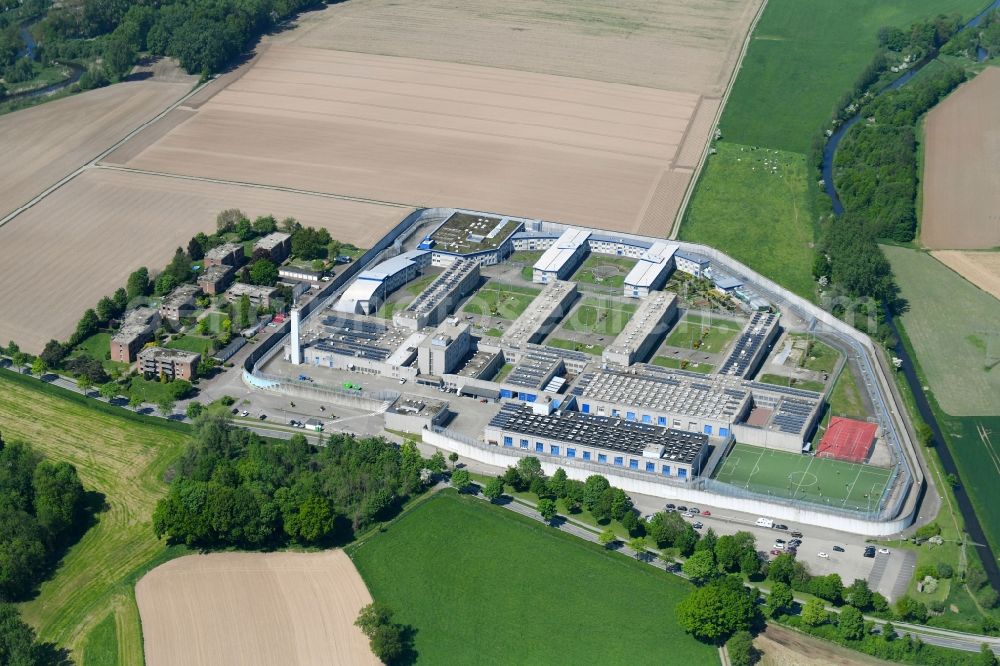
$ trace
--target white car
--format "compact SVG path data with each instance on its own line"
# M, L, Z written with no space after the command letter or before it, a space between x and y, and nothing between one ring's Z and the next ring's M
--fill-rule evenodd
M889 554L890 552L891 551L887 548L883 548L885 547L881 548L877 551L881 554Z
M693 518L693 514L689 512L685 512L681 514L683 515L682 516L686 518Z
M242 417L247 417L249 416L249 412L247 410L243 410L241 414Z
M816 555L821 558L829 558L829 554L821 551Z

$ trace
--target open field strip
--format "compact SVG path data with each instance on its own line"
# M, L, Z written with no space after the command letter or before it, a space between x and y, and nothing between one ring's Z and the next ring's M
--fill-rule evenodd
M86 307L91 307L103 296L124 285L129 273L144 264L155 271L167 263L177 246L184 246L195 233L213 231L217 212L234 206L253 216L272 213L279 218L293 216L306 225L326 227L339 240L367 248L406 215L407 210L331 198L158 177L106 169L90 169L0 229L0 264L6 267L4 290L0 290L0 310L8 314L0 319L0 340L14 339L27 351L38 352L50 338L66 339Z
M51 579L41 585L39 597L21 605L24 616L38 631L41 639L68 648L79 665L90 664L85 650L91 634L111 613L116 619L117 661L124 666L143 663L142 638L133 593L133 582L151 565L184 549L169 549L152 534L151 517L156 501L167 491L162 476L168 465L180 454L188 438L185 427L106 406L50 386L40 388L37 380L0 370L0 424L7 439L23 438L53 460L74 464L86 489L101 493L108 508L97 515L97 521L67 553Z
M634 636L654 636L670 645L672 659L688 664L718 664L717 650L686 635L673 620L673 609L691 586L670 574L477 499L460 496L450 490L440 492L361 543L347 549L375 599L396 608L398 621L415 627L415 649L423 663L481 663L496 660L506 663L617 663L627 654L629 663L663 663L663 654L654 650L634 650ZM601 613L579 612L590 608L600 598Z
M931 252L932 256L970 282L1000 300L1000 251L985 252L981 251L964 251L942 250Z
M922 181L922 204L920 240L924 246L934 249L986 249L1000 246L1000 119L995 109L1000 108L1000 67L989 67L957 89L928 113L924 123L924 167ZM1000 270L994 274L992 294L1000 293Z
M380 664L370 651L367 638L353 623L361 608L372 599L350 559L340 549L313 553L220 553L186 556L158 566L137 582L135 594L141 614L147 666L187 665L192 666L268 666L275 663L290 666L318 666L324 664Z

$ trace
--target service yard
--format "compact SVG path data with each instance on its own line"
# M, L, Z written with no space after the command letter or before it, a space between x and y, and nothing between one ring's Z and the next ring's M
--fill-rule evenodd
M1000 122L996 110L1000 105L1000 68L989 67L969 82L963 85L928 113L924 126L926 146L923 181L923 203L920 238L925 246L932 249L985 249L1000 246Z
M142 578L136 585L136 596L142 621L146 665L157 666L183 664L187 666L264 665L379 664L368 647L368 640L353 623L361 608L373 600L350 559L340 550L311 553L224 553L186 556L161 565Z
M4 288L0 292L0 340L16 340L23 349L38 353L50 338L67 339L85 309L124 284L130 272L143 265L157 271L169 261L176 247L184 246L195 233L214 231L217 212L235 206L252 216L271 213L280 219L291 215L306 225L327 227L337 239L366 248L406 215L410 210L328 197L148 175L105 169L91 169L50 195L39 204L0 227L0 266L4 267Z

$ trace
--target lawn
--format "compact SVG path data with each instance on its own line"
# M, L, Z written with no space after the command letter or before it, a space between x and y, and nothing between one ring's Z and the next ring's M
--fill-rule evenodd
M706 374L711 373L715 369L713 365L706 363L691 363L685 360L661 356L656 356L652 362L655 365L668 368L679 369Z
M596 344L579 342L575 341L557 338L546 339L544 343L547 346L588 353L597 356L601 356L604 350L604 346Z
M522 279L528 282L532 282L533 274L533 267L543 253L543 251L520 251L514 253L508 260L509 263L522 265L520 274Z
M540 289L490 282L475 293L464 306L463 311L468 314L488 316L508 320L514 320L525 310L540 292Z
M719 353L738 336L741 329L740 325L730 320L722 319L717 320L706 318L696 314L687 314L675 325L665 341L668 346L686 349L696 349L708 353Z
M1000 415L1000 301L971 284L924 252L891 246L883 246L908 307L900 317L929 385L942 410L954 416Z
M726 457L715 477L719 481L781 498L789 498L851 509L874 510L883 494L891 471L886 469L836 460L780 451L738 443Z
M210 354L214 349L214 342L209 338L192 335L185 335L181 337L173 339L165 345L166 348L177 349L200 354L204 357Z
M638 261L632 258L612 256L601 254L590 254L569 280L581 283L592 284L619 289L623 287L625 278Z
M417 278L407 284L405 288L406 291L415 297L420 295L440 274L440 272L436 272L432 274L427 274Z
M837 378L829 397L829 407L828 414L864 420L869 416L869 412L863 399L857 378L850 365L845 365L844 369Z
M25 619L37 629L41 639L68 648L79 665L102 663L103 655L110 654L107 619L112 612L117 636L117 663L130 665L143 663L141 629L133 592L134 581L152 566L184 552L182 548L167 548L152 532L151 515L156 502L167 490L162 476L170 463L179 456L188 439L187 426L146 417L5 371L0 371L0 419L5 437L26 439L51 459L75 464L85 488L103 494L107 509L99 514L97 522L68 552L51 579L41 585L39 597L21 605Z
M832 373L840 357L840 353L828 345L807 335L801 334L793 334L788 337L796 341L806 340L809 342L808 355L803 358L800 367L813 371L827 373Z
M505 363L498 371L496 375L492 381L500 383L499 382L503 381L506 377L511 371L514 367L514 363Z
M110 360L110 342L112 335L111 333L104 332L97 333L85 339L74 348L73 355L86 355L100 362L106 371L110 372L115 369L122 370L127 368L128 364Z
M137 394L145 403L156 405L160 400L167 398L173 398L168 389L168 384L155 380L148 380L140 375L129 378L129 387L127 393L122 394L130 397Z
M696 186L680 230L681 240L706 244L721 250L800 295L811 300L815 292L812 276L814 229L809 204L806 159L800 154L768 150L753 150L748 146L731 144L724 141L716 143L717 154L709 157Z
M508 663L515 664L608 663L663 664L663 650L636 649L636 637L654 637L657 645L669 645L671 663L718 664L718 651L687 636L674 621L674 607L691 588L689 584L667 573L474 498L459 496L451 490L441 492L387 526L385 531L348 550L374 598L396 609L396 620L414 627L418 663Z
M782 386L788 386L801 389L820 392L825 388L825 384L821 381L807 380L801 380L785 376L770 374L764 374L757 378L757 381L764 383Z
M882 26L893 25L905 28L917 19L958 12L968 19L989 4L986 0L841 0L834 2L791 0L770 0L755 30L720 122L720 127L727 141L805 153L809 151L813 137L830 117L838 100L850 89L877 50L877 31Z
M581 304L562 324L562 329L567 331L608 336L618 336L639 306L631 303L621 303L616 301L585 298Z

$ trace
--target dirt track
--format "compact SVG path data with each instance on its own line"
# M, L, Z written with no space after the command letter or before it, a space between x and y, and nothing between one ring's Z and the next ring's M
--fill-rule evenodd
M16 340L25 350L37 353L50 338L66 339L85 309L123 285L129 273L142 264L158 271L168 262L176 247L185 245L197 231L212 232L218 211L235 206L252 216L271 213L280 218L292 216L304 224L327 227L336 238L367 248L410 211L409 210L315 196L92 168L27 211L0 228L0 264L3 268L3 288L0 292L0 341Z
M928 114L925 123L926 146L923 180L923 204L920 239L925 246L932 249L984 249L1000 246L1000 112L1000 68L990 67L954 92Z
M757 636L754 642L755 646L763 652L763 658L758 663L762 666L889 666L890 662L886 662L777 625L769 624L765 632Z
M225 553L187 556L163 564L144 576L136 585L136 598L141 616L147 666L289 666L379 664L369 650L367 638L353 624L360 609L373 600L349 558L340 550L317 553Z
M637 229L662 172L677 156L699 101L698 95L453 64L272 45L249 71L201 107L196 114L126 161L129 167L286 186L415 205L454 206L538 217L626 231ZM660 205L674 211L680 197L674 194ZM676 175L685 185L690 171L682 168ZM707 124L698 122L698 134L707 134ZM689 139L703 146L705 135Z
M944 250L932 252L932 256L978 287L1000 299L1000 252L970 252Z

